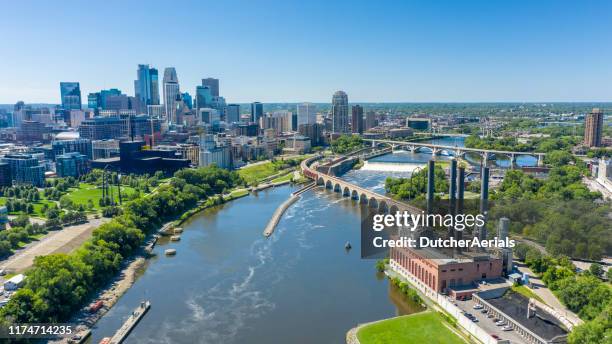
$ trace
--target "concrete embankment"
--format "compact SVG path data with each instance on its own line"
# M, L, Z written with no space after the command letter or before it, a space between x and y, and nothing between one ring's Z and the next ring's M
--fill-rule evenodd
M312 183L293 193L290 197L277 208L271 218L264 230L263 235L267 237L273 234L275 229L283 215L289 207L299 199L301 194L317 185Z

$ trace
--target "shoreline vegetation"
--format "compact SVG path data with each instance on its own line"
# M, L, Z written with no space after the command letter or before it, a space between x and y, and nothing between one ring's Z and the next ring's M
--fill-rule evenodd
M238 172L221 169L215 166L178 171L170 181L145 197L126 202L113 219L95 230L91 238L72 254L57 254L36 258L34 266L26 272L26 283L0 312L3 322L56 322L71 319L78 323L77 331L83 332L100 319L135 282L138 273L145 265L149 254L145 252L146 241L159 229L168 225L172 227L180 225L203 210L249 195L254 183L271 178L272 187L293 182L293 170L304 157L300 156L287 161L283 160L266 163L274 165L268 174L259 175L249 183ZM89 310L89 303L96 300L104 301L102 309L92 314ZM275 175L281 169L280 177ZM249 174L248 167L244 173Z

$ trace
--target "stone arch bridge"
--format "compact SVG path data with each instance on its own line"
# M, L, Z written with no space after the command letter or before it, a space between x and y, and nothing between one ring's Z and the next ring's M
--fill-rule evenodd
M419 214L423 211L418 208L366 189L334 176L329 175L318 171L310 165L323 156L315 156L304 160L301 164L301 168L304 175L308 178L312 180L318 185L324 186L327 189L340 193L344 197L348 197L358 202L371 208L376 209L381 212L394 214L398 211L407 211L411 213Z

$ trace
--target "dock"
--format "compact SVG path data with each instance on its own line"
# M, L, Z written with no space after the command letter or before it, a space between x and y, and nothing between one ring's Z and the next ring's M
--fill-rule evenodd
M132 313L117 332L113 336L110 340L108 344L119 344L123 342L128 336L133 329L144 316L150 308L150 303L148 300L142 302Z

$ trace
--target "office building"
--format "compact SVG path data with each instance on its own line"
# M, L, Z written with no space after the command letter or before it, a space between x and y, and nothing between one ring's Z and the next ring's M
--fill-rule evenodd
M311 146L319 146L324 143L323 138L323 124L313 123L315 124L303 124L298 126L298 131L300 135L307 137L310 139Z
M276 135L286 132L292 131L292 121L293 117L291 112L283 110L284 111L276 111L268 114L260 119L260 126L263 130L268 129L273 129Z
M428 130L430 127L430 120L429 118L417 117L410 117L406 119L406 126L413 129L418 130Z
M91 140L82 138L59 140L57 138L51 144L52 149L54 157L68 153L78 152L79 153L86 156L89 160L93 158L92 144Z
M148 105L147 108L147 115L151 117L152 118L162 119L164 116L164 106L162 105Z
M259 123L260 122L260 118L263 117L263 104L259 102L254 102L252 103L251 104L251 122Z
M335 133L340 133L340 134L349 132L348 119L348 97L346 93L342 91L338 91L333 94L332 100L332 132Z
M227 145L221 145L215 140L214 135L208 134L202 136L200 146L199 166L205 167L213 164L221 168L231 169L232 165L231 152L231 148Z
M88 162L89 161L88 156L82 154L78 152L71 152L56 156L56 172L59 177L69 177L69 176L77 178L85 174L89 171Z
M44 175L45 169L44 167L37 158L30 154L8 154L1 158L0 157L0 162L8 164L8 169L10 172L10 179L16 184L30 184L39 187L44 187Z
M312 124L316 123L316 119L317 109L315 104L309 103L302 103L297 106L297 127L304 124Z
M213 98L210 87L206 86L197 86L196 88L195 101L195 108L196 110L201 108L212 107L213 99Z
M81 138L92 140L101 140L118 138L122 136L122 120L117 117L95 117L82 122L79 128L79 133Z
M603 119L604 115L603 110L598 108L594 108L591 113L586 116L585 120L585 124L584 145L591 147L597 147L601 146L602 139Z
M193 108L193 101L192 96L187 92L185 92L181 94L181 97L183 101L188 108L191 109Z
M213 78L204 78L206 79L202 79L202 86L208 86L211 91L211 95L214 97L218 97L220 96L219 89L219 79Z
M91 141L92 145L92 159L90 160L106 159L114 157L119 156L119 140L111 139L107 140L97 140Z
M169 67L164 70L163 84L163 88L164 106L166 119L169 124L173 124L177 123L176 112L176 102L177 98L180 94L180 89L176 71L174 67Z
M150 68L149 65L138 65L137 78L134 83L135 91L135 96L138 106L135 108L141 113L146 113L147 107L149 105L159 105L160 101L159 98L158 71L154 68Z
M238 104L228 104L227 106L226 117L225 121L228 123L236 123L240 121L240 105Z
M354 105L352 108L352 121L351 123L352 133L361 134L363 134L364 128L363 111L363 107L359 105Z
M38 121L24 120L21 124L17 133L17 141L32 143L30 142L39 142L48 141L50 138L51 128L44 123Z
M78 82L60 82L60 86L61 100L62 108L66 110L80 110L82 106L81 99L81 93L80 86Z
M1 158L0 161L0 187L11 186L12 184L12 179L10 165L7 163L1 161Z

